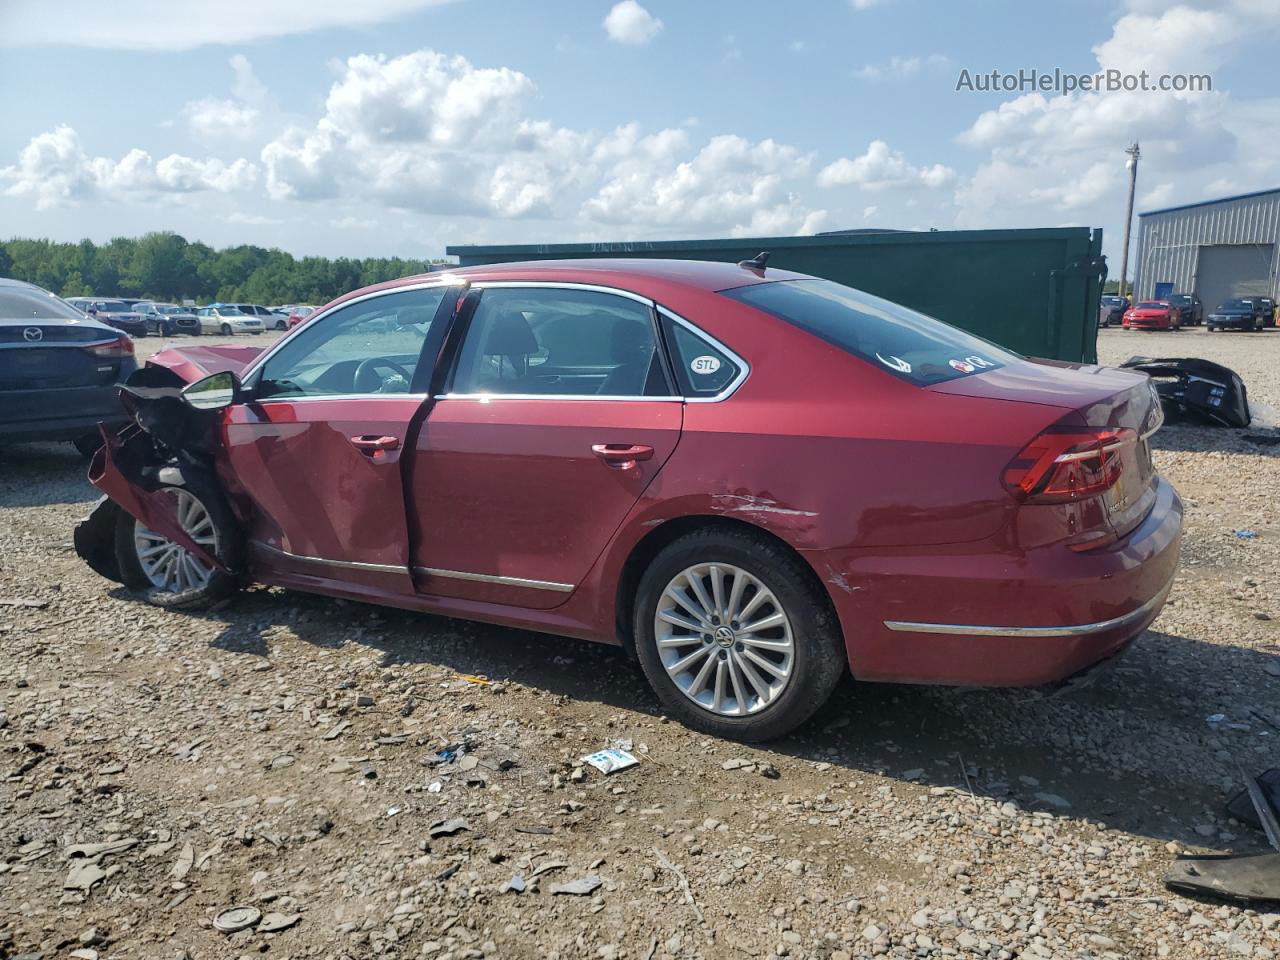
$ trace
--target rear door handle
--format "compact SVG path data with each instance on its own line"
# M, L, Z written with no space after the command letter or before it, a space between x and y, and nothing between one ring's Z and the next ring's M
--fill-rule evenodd
M635 466L636 461L652 459L654 451L652 446L640 444L631 445L619 444L594 444L591 449L593 454L610 466L619 469L625 469Z
M350 438L350 442L358 449L363 452L372 454L378 451L389 451L399 448L400 442L398 438L391 436L355 436Z

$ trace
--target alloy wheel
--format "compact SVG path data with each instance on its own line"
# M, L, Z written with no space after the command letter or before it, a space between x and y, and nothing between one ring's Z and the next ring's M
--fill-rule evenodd
M791 680L795 658L795 646L790 619L775 593L753 573L728 563L699 563L685 569L670 581L663 592L654 615L654 633L658 655L670 679L683 694L700 707L718 716L737 717L758 713L776 701Z
M155 587L170 593L179 593L207 587L214 573L213 568L164 536L138 523L135 528L134 541L137 558L144 574ZM215 533L212 520L203 504L186 490L177 489L172 491L176 501L176 517L183 530L191 540L212 552L216 549Z

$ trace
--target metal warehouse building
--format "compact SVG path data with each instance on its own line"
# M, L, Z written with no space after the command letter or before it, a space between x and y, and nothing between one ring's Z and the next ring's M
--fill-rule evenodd
M1134 285L1135 299L1161 299L1173 293L1193 293L1199 296L1208 310L1228 299L1250 295L1277 298L1280 246L1280 188L1140 213Z

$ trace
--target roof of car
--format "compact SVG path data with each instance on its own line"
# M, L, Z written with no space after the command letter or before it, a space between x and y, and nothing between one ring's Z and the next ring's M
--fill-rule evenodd
M567 280L571 277L579 282L617 280L626 277L659 280L714 291L774 280L807 279L808 275L771 267L758 271L727 262L669 259L631 258L592 258L582 259L527 261L471 266L448 270L446 274L473 279L522 279ZM432 273L403 279L394 283L427 280L444 274Z

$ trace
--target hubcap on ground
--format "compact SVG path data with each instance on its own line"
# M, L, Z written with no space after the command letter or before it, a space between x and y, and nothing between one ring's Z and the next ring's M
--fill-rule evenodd
M732 564L704 563L689 567L670 580L659 601L654 626L658 654L669 676L684 695L704 709L721 716L743 716L764 710L782 694L790 679L794 662L794 644L790 620L775 594L756 576Z
M211 567L174 542L138 523L135 527L135 551L144 574L155 587L170 593L178 593L206 587L214 573ZM216 548L215 534L212 521L203 504L186 490L175 490L171 491L176 501L176 517L183 530L191 540L213 553Z

